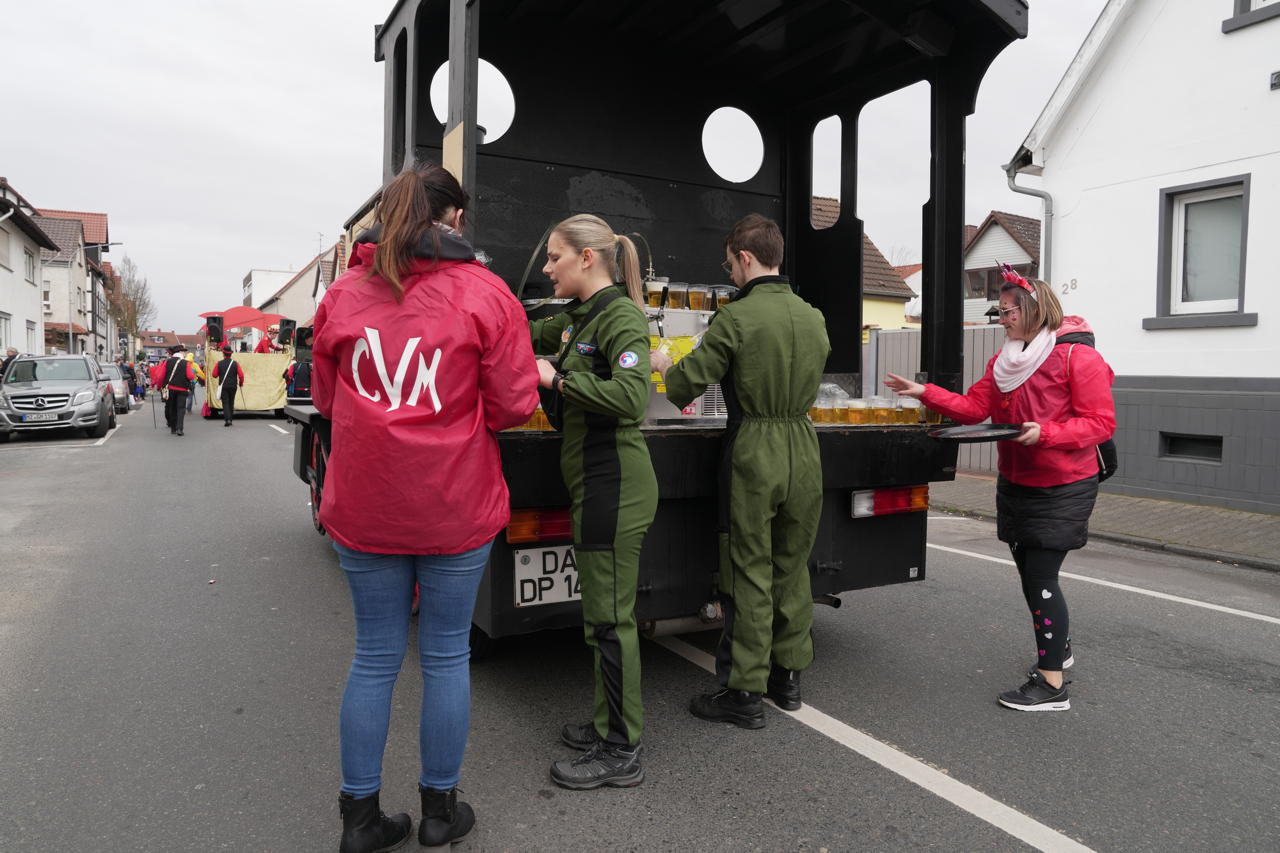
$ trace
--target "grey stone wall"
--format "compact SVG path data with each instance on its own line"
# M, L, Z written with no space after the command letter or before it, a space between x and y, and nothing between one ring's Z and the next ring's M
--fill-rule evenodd
M1280 379L1257 379L1127 376L1117 376L1113 390L1117 413L1117 441L1120 471L1102 487L1107 491L1276 514L1280 514ZM1222 459L1217 462L1162 456L1161 432L1168 434L1222 437Z

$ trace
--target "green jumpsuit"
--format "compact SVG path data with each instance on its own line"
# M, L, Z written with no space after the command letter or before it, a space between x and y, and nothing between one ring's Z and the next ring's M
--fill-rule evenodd
M794 294L785 276L765 276L751 280L732 301L719 309L697 348L666 373L667 398L679 408L688 404L712 384L720 381L729 417L720 471L720 586L726 619L716 657L719 682L732 689L764 693L771 663L798 672L812 663L812 596L807 562L817 533L822 503L822 471L817 436L806 414L817 393L830 348L823 315Z
M614 299L581 330L575 328L603 295L617 289L607 289L559 314L529 324L535 353L555 354L574 337L573 346L563 360L564 419L560 470L571 497L575 553L582 594L585 640L594 653L595 687L593 722L597 733L610 745L634 746L641 739L642 715L639 642L634 612L641 545L656 512L658 488L647 446L639 428L648 405L650 369L648 323L642 310L624 294Z

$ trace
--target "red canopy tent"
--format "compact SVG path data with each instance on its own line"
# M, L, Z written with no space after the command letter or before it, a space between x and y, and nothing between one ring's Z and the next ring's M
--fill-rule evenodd
M198 315L203 318L220 315L223 317L224 329L245 328L255 328L265 331L273 325L277 325L284 315L275 313L264 313L253 307L238 305L223 311L206 312ZM198 333L203 333L207 330L207 326L202 326Z

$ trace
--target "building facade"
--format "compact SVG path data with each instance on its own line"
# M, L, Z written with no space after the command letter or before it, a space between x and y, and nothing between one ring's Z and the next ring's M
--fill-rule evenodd
M1157 0L1110 0L1033 129L1009 164L1012 171L1041 176L1040 186L1051 198L1049 275L1067 313L1084 315L1096 331L1098 348L1115 370L1120 471L1106 486L1114 491L1280 514L1280 287L1275 283L1280 257L1280 93L1280 4L1274 0L1204 0L1170 3Z
M23 353L44 354L43 262L41 253L58 249L57 243L39 226L35 210L4 178L0 178L0 356L11 346Z

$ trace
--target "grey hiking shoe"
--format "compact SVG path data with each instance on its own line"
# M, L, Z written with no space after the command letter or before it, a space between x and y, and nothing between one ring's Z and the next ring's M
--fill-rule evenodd
M589 722L582 724L565 724L562 728L560 736L562 742L569 747L583 751L589 750L594 744L599 743L601 739L593 723Z
M561 787L573 790L589 790L604 786L613 787L634 787L644 782L644 772L640 762L641 746L621 747L599 741L581 755L571 760L556 761L551 766L550 775L553 782Z

